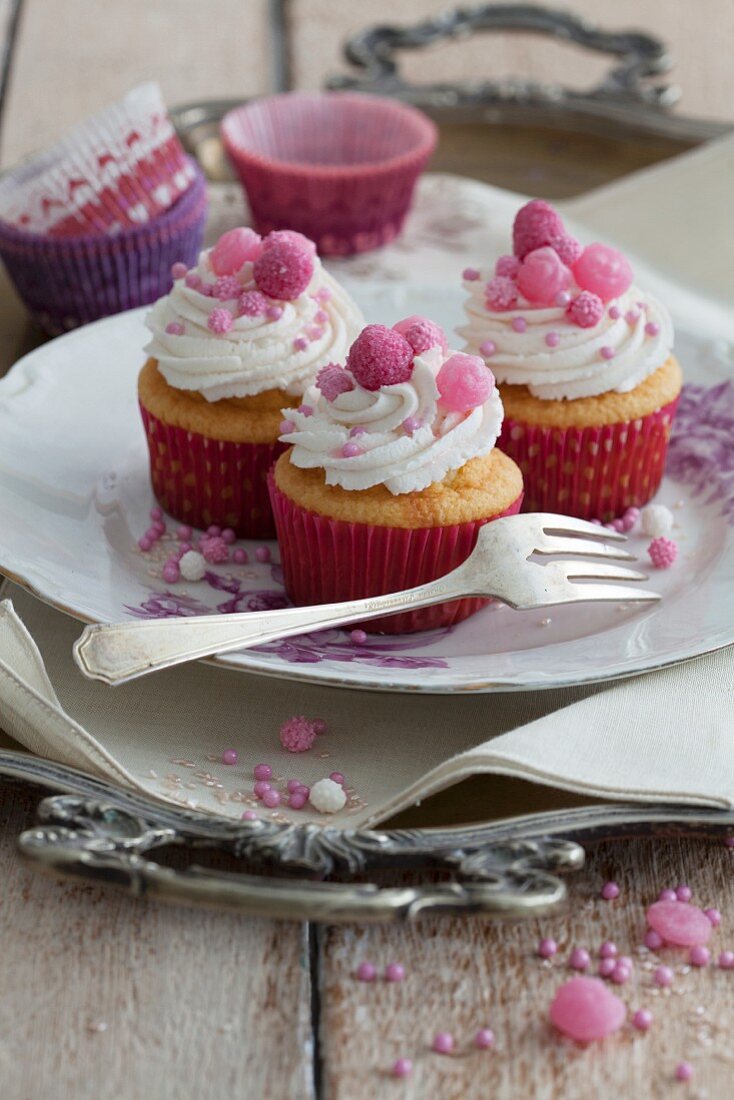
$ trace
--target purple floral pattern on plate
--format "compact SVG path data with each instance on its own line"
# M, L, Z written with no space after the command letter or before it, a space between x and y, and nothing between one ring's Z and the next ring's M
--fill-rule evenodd
M706 503L719 504L728 523L734 525L734 385L730 380L712 387L690 384L684 385L675 420L667 458L666 474L690 488L695 494L706 498Z

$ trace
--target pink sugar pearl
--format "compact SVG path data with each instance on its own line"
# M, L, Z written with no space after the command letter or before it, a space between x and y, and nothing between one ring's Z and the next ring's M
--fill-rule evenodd
M610 976L612 981L616 984L623 984L627 982L631 975L631 968L618 961L615 964Z
M553 1025L564 1034L579 1042L587 1042L604 1038L620 1028L626 1017L626 1008L623 1002L611 992L603 982L596 978L580 976L570 979L557 990L550 1008L550 1018Z
M406 434L412 435L422 427L422 423L420 419L414 416L409 416L402 422L402 426Z
M392 328L404 337L411 346L415 355L419 355L433 347L439 347L445 354L447 350L448 344L445 332L439 325L427 318L419 315L412 315L396 323Z
M567 310L569 318L578 326L582 328L594 327L601 320L604 310L604 306L600 297L585 289L569 303Z
M674 563L677 557L678 551L677 544L672 540L661 536L652 540L647 548L647 552L654 567L661 569L670 568Z
M527 320L523 317L519 316L512 319L511 326L514 331L521 334L527 331Z
M228 545L232 545L236 540L236 535L235 531L231 528L224 528L221 533L221 536L224 542Z
M201 287L202 281L201 277L196 272L190 271L185 276L184 280L186 287L197 290Z
M361 386L368 391L376 391L382 387L407 381L411 376L413 368L413 349L404 336L392 329L377 324L366 326L352 344L347 359L347 366Z
M241 293L237 300L237 310L239 315L251 317L264 316L267 314L268 306L268 299L259 291L248 290Z
M255 231L247 227L238 227L223 234L209 253L209 262L214 273L218 276L232 275L239 271L245 262L255 260L261 251L261 239Z
M612 976L617 965L617 960L613 958L602 958L598 968L599 975L604 978Z
M454 1048L454 1041L452 1035L447 1032L438 1032L434 1037L432 1044L432 1048L434 1052L444 1054L450 1054Z
M658 335L660 331L660 327L657 323L653 322L647 322L645 325L645 331L646 335L653 337Z
M718 957L718 966L722 969L734 969L734 952L730 950L725 950L720 953Z
M246 564L249 560L249 559L246 549L239 547L241 548L235 548L232 554L233 561L237 564Z
M537 954L543 958L551 958L557 954L558 946L555 940L551 938L544 938L540 940L537 949Z
M659 933L653 930L648 930L645 935L644 940L645 945L650 949L655 951L660 949L664 944L664 940L659 934Z
M145 552L149 552L152 548L154 540L148 536L144 535L137 540L137 544L141 551Z
M389 982L399 982L403 980L405 976L405 970L401 963L390 963L385 969L385 980Z
M512 234L514 255L521 260L529 253L546 245L550 245L553 239L565 236L565 230L561 217L549 203L540 199L535 199L521 207L514 219Z
M181 262L175 262L171 268L171 275L174 280L184 279L188 271L187 265Z
M620 889L617 883L613 881L608 881L603 886L601 892L601 897L605 900L614 900L620 895Z
M579 286L596 295L605 303L624 294L632 283L633 273L630 265L623 254L610 246L596 242L587 246L573 265L574 276Z
M436 383L440 396L441 404L450 411L467 412L485 403L491 395L495 386L494 376L481 358L463 353L455 353L443 363L436 378Z
M179 336L184 334L184 325L179 322L169 322L165 328L167 334Z
M601 357L605 360L610 360L615 357L615 349L610 346L603 346L600 350Z
M189 542L193 535L193 529L188 525L183 525L177 529L177 538L182 542Z
M262 798L267 791L271 789L271 785L267 780L262 779L256 781L253 786L253 792L257 798Z
M710 922L701 909L691 904L687 904L677 901L657 901L648 908L646 913L648 924L668 943L683 946L702 945L708 942L713 930Z
M342 457L349 458L355 457L363 453L361 448L357 443L350 441L343 445L340 452Z
M367 639L367 635L365 631L360 629L355 629L350 632L350 639L354 645L363 645Z
M297 779L289 779L286 784L288 792L291 793L295 792L298 788L302 786L301 781Z
M256 780L268 780L272 778L272 767L265 763L260 763L255 766L253 770L253 775Z
M574 969L579 970L587 970L591 963L589 952L583 948L575 948L571 953L569 960L569 966Z
M661 987L668 987L672 984L673 978L673 971L668 966L659 966L654 972L653 979L656 984Z
M718 927L721 923L722 916L720 911L716 908L707 908L704 912L709 921L714 928Z
M296 240L281 239L267 247L255 261L253 267L253 277L259 290L271 298L290 301L299 297L306 289L313 275L314 267L314 253Z
M480 276L480 271L476 268L472 267L468 267L463 270L462 274L462 278L467 281L475 281L479 280Z
M304 351L307 349L309 341L305 336L301 335L293 339L292 346L295 351Z
M311 721L303 715L295 715L284 722L280 729L279 735L281 743L288 752L298 753L307 751L312 747L316 734Z
M510 279L515 279L520 267L520 261L516 256L510 255L503 255L498 258L495 265L495 275L506 277Z
M278 807L281 801L281 796L279 792L271 788L263 793L262 797L262 801L265 806L271 809Z
M608 316L613 320L617 320L621 315L620 309L615 304L608 309Z
M162 570L162 576L164 581L169 584L176 584L180 579L180 568L177 562L173 559L168 559L165 563Z
M487 1050L493 1047L495 1040L494 1032L488 1028L482 1028L477 1031L474 1037L474 1044L477 1049Z
M279 320L283 314L283 307L273 303L268 305L266 312L267 319L272 322Z
M496 350L497 350L496 345L492 340L485 340L479 347L480 354L486 358L488 358L495 354Z
M377 975L377 968L370 962L362 962L358 967L356 973L358 980L365 982L371 982L375 980Z
M397 1078L407 1078L412 1072L413 1068L413 1064L411 1060L406 1058L399 1058L393 1063L392 1070L392 1075Z
M238 759L238 752L234 749L230 748L223 751L222 756L222 763L229 766L237 765Z
M710 961L710 953L708 949L700 945L695 945L690 949L688 958L691 965L698 967L703 967L708 965Z
M660 901L677 901L677 896L676 891L670 888L665 888L660 891L658 899Z
M304 808L309 797L303 792L298 790L291 793L288 797L288 806L293 809L299 810Z
M690 902L692 895L692 891L689 886L682 884L676 888L675 892L677 900L684 902Z
M269 547L265 546L258 546L255 551L255 557L258 562L263 563L269 563L271 559L271 551Z
M617 956L618 952L616 944L611 941L606 941L600 946L599 953L599 958L613 958Z
M518 288L514 280L502 275L496 275L486 283L484 290L485 296L485 303L488 310L499 312L504 312L513 308L517 304L518 296Z
M644 1009L639 1009L634 1014L632 1018L632 1023L635 1028L643 1032L649 1030L652 1024L654 1018L652 1013L648 1010Z
M258 815L254 810L248 809L243 812L241 816L241 820L248 821L253 821L258 819Z
M279 436L288 435L292 433L296 430L296 425L294 421L287 419L285 419L279 423Z
M545 342L548 347L554 348L558 346L560 342L560 335L556 332L552 331L547 333L545 337Z
M336 364L330 363L320 369L316 377L316 385L327 401L334 402L342 393L349 392L354 389L354 379L344 368Z
M337 771L333 771L335 772L330 773L329 778L334 782L339 784L343 786L345 782L345 778L343 774Z
M694 1072L691 1064L687 1061L683 1061L676 1066L675 1075L676 1080L683 1082L691 1081Z
M222 307L217 307L209 315L207 322L207 326L210 331L217 335L225 335L231 328L234 320L232 314L229 310Z
M539 305L552 305L558 293L567 287L570 280L570 273L552 247L545 246L528 253L523 260L517 273L516 279L519 290L529 302Z

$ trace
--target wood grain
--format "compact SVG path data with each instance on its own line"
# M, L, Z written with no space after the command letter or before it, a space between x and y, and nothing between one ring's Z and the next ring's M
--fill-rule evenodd
M475 921L427 921L402 928L344 928L325 931L321 943L321 1038L326 1100L371 1100L376 1096L400 1095L401 1100L587 1100L592 1097L667 1100L671 1096L717 1100L732 1096L731 1030L734 1023L734 971L687 968L685 948L660 951L660 961L676 970L671 992L659 991L651 979L657 956L637 953L645 927L644 910L663 887L688 882L701 906L719 906L725 918L709 944L714 959L721 949L734 947L734 855L719 842L648 840L604 844L592 853L587 869L573 880L569 910L564 915L520 924L486 924ZM593 955L607 938L635 961L633 980L615 989L632 1011L649 1007L656 1019L646 1036L627 1026L602 1043L581 1047L555 1036L546 1019L555 989L571 974L565 963L572 946L586 946ZM362 983L353 978L354 967L364 960L373 961L380 971L392 960L404 963L407 978L401 983ZM540 936L553 936L561 946L555 963L546 965L534 955ZM448 1058L431 1052L432 1037L441 1029L455 1037L456 1053ZM479 1027L492 1027L497 1038L494 1052L474 1051L471 1040ZM415 1070L407 1081L390 1083L390 1067L397 1057L412 1058ZM674 1082L675 1066L683 1059L690 1061L696 1073L690 1087ZM601 901L598 890L609 877L618 881L623 891L616 902Z
M0 1091L4 1100L34 1100L43 1096L68 1100L179 1100L190 1097L224 1100L234 1097L311 1098L310 981L305 927L157 905L93 886L56 881L25 869L17 859L12 838L31 823L30 813L40 794L0 787L2 829L0 833L0 940L4 949L0 972Z

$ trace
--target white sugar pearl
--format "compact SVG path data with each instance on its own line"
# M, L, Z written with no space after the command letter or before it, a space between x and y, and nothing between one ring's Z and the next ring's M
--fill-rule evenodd
M641 515L642 532L650 538L655 538L669 535L673 526L673 516L671 511L665 506L661 504L650 504L643 509Z
M196 551L191 550L183 554L179 562L181 577L188 581L197 581L203 578L206 570L206 563L203 555Z
M329 778L323 778L315 783L311 788L309 799L312 805L320 813L335 813L343 809L346 803L346 796L342 787L337 783Z

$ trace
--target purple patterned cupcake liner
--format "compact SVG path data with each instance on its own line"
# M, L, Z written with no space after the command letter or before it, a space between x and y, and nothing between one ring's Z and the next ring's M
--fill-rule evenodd
M110 235L89 235L70 238L58 238L24 232L0 221L0 254L19 295L34 319L47 334L54 335L106 316L151 303L168 292L172 287L171 265L180 261L190 267L196 263L202 244L207 211L206 179L192 160L194 179L185 194L165 212L148 223Z

